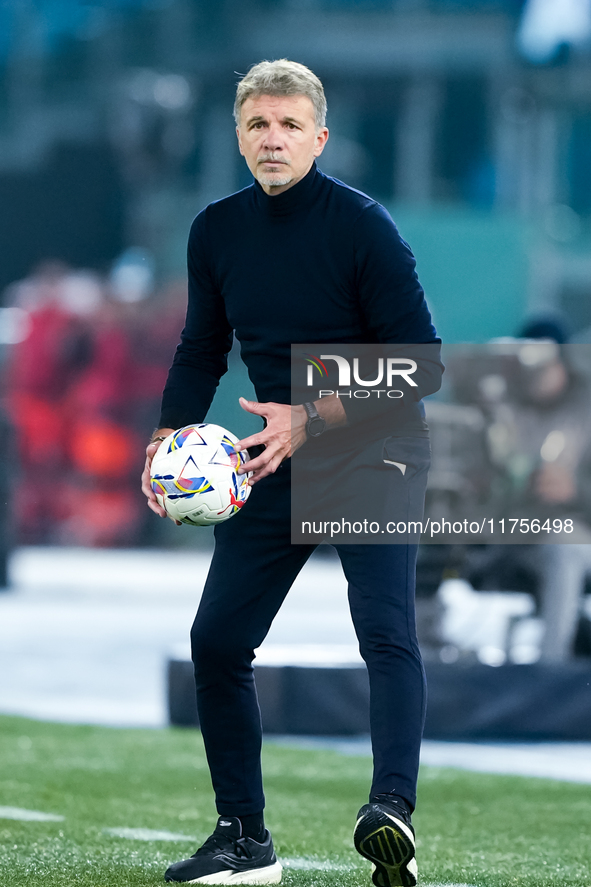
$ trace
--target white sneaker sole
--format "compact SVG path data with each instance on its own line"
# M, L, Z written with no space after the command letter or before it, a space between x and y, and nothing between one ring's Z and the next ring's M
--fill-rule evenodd
M196 884L225 885L271 885L280 883L282 875L282 865L277 861L273 865L242 872L223 871L181 883Z

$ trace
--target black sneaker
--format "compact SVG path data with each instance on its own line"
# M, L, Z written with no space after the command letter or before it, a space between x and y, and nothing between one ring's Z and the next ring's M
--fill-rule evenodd
M415 856L414 830L408 810L387 795L378 795L360 809L353 836L355 847L360 854L370 860L375 867L371 877L376 887L414 887L417 883L417 866Z
M215 831L192 857L174 864L165 873L165 881L172 882L219 885L264 885L279 884L281 880L282 868L275 855L270 833L266 831L264 842L260 843L248 837L242 837L242 825L239 818L220 816Z

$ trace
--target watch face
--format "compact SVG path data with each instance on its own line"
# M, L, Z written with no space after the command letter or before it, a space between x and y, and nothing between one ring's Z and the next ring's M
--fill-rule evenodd
M319 416L315 416L317 417L310 418L307 423L307 430L309 435L313 437L319 436L324 432L326 424L325 419Z

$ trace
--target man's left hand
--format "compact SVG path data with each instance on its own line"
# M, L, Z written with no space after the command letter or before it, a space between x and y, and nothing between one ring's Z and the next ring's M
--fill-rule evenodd
M306 440L306 429L307 415L303 405L289 405L270 402L262 403L247 400L241 397L239 401L242 408L251 413L266 418L267 424L263 430L242 440L235 444L236 451L259 445L264 445L265 451L241 467L237 473L253 473L248 482L252 485L262 478L275 472L281 463L292 455Z

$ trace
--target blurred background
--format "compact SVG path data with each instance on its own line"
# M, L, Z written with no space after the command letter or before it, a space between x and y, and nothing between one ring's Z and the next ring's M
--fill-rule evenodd
M152 544L159 532L173 545L188 537L148 522L135 484L145 438L157 420L159 396L184 317L186 236L193 216L208 202L250 183L250 175L236 148L231 110L236 81L258 59L286 56L310 65L325 82L331 134L321 167L386 204L412 247L439 333L446 342L481 342L514 334L532 314L561 315L572 339L591 324L591 17L588 0L194 0L112 0L104 3L45 0L5 0L0 7L0 274L4 409L15 431L20 469L16 542L105 545ZM254 427L235 401L251 387L235 359L210 416L242 434ZM117 441L117 469L104 449L107 441Z
M484 343L499 337L547 337L560 344L590 342L591 317L591 3L587 0L111 0L102 3L73 0L4 0L0 4L0 324L2 548L0 586L66 593L83 580L90 589L124 587L154 589L170 575L155 554L134 560L127 574L117 559L102 574L96 560L75 561L85 549L210 549L211 535L156 519L146 508L138 485L146 439L158 419L160 395L183 322L186 298L185 249L190 220L209 202L249 184L251 176L237 150L231 109L237 80L258 60L288 57L309 65L322 79L327 95L330 139L319 166L384 203L411 245L439 334L447 343ZM438 660L478 657L495 666L508 660L507 628L516 614L535 622L536 581L522 570L498 579L498 564L478 586L475 566L463 586L423 611L424 649ZM466 588L527 595L501 607L499 638L467 641L461 629L441 629L444 606L466 608ZM236 402L253 391L235 350L208 419L244 435L256 427ZM428 554L420 569L419 594L433 602L442 579L467 579L449 545ZM529 629L524 664L540 658L540 625ZM575 596L581 615L586 593L587 560L583 559ZM569 616L570 636L558 658L573 656L578 611ZM432 422L444 429L451 414L432 410ZM458 427L474 430L474 413L462 412ZM488 619L476 607L473 623L481 632ZM591 651L584 636L577 649L582 656ZM187 629L193 597L181 620ZM74 576L64 571L66 562L77 565Z

